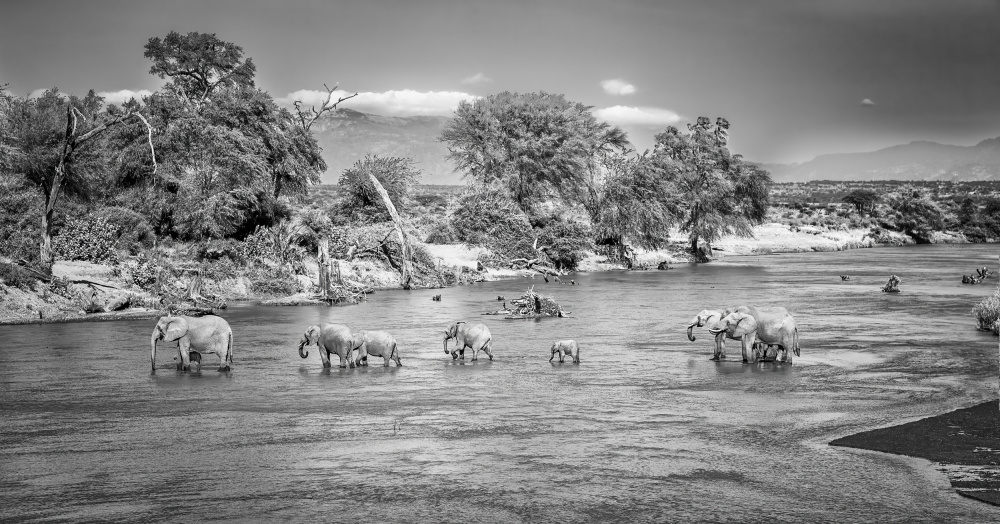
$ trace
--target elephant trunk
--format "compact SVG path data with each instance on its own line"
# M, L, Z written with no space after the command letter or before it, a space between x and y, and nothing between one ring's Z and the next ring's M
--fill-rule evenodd
M155 373L156 344L159 339L159 334L158 330L154 330L154 331L151 337L151 368Z
M687 331L687 335L688 339L692 342L696 340L696 338L693 334L693 329L696 325L697 324L692 324L688 326Z
M298 352L301 358L306 359L309 354L308 350L303 351L309 340L303 337L298 346Z
M450 338L446 336L444 339L443 344L444 342L444 351L446 354L449 353L447 348L448 346L448 342Z

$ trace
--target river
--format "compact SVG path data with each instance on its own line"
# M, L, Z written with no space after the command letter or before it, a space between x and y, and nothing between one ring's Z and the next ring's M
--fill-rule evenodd
M982 266L996 267L996 246L940 245L736 258L664 271L591 273L572 276L580 286L522 279L435 290L378 292L361 305L342 307L261 307L235 305L222 313L234 329L234 364L231 373L215 372L217 357L207 354L203 372L186 374L171 368L175 350L160 346L157 373L149 373L150 320L0 327L0 521L54 522L328 521L333 522L686 522L988 522L1000 519L1000 509L956 496L944 476L920 460L827 446L832 438L975 404L997 395L998 338L976 330L969 309L995 289L996 281L962 286L961 275ZM729 343L729 362L711 362L712 339L701 330L695 343L686 340L685 325L698 310L745 303L786 306L794 315L800 330L801 355L792 365L740 363L737 342ZM304 328L322 321L393 332L400 344L403 366L323 370L315 346L304 361L295 350ZM454 320L483 321L492 329L496 361L454 362L442 350L443 329ZM497 295L513 298L530 286L559 300L571 318L511 322L481 313L498 308ZM580 365L548 363L550 343L575 338L582 348ZM900 294L879 292L891 272L901 277Z

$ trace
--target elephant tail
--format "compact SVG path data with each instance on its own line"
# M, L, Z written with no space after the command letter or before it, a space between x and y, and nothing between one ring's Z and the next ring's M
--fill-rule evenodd
M396 357L398 358L397 351L397 344L394 340L393 343L389 358L392 360Z
M793 333L793 351L796 357L800 357L799 337L797 327Z
M227 359L230 365L231 364L233 363L232 354L232 334L230 331L228 338L227 355Z

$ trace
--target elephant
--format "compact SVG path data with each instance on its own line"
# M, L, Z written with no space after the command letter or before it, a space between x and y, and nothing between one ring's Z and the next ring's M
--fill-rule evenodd
M491 350L492 338L490 331L484 324L474 324L470 325L464 322L457 322L449 326L445 332L444 343L444 350L447 355L449 352L447 348L449 339L456 339L456 348L450 352L454 360L459 358L459 354L464 361L464 352L465 348L470 348L473 352L472 361L476 361L480 350L486 352L491 361L495 359Z
M352 350L358 350L358 355L355 361L355 365L359 367L368 365L367 359L369 355L384 357L384 367L389 367L390 360L395 360L397 366L402 366L396 341L394 337L388 333L383 331L362 331L353 334L352 343Z
M703 327L710 328L725 316L732 312L735 308L728 308L722 311L705 309L698 313L690 322L687 329L687 335L690 341L695 341L696 337L693 333L693 327ZM715 348L713 356L710 360L721 360L726 358L725 351L725 339L728 335L724 332L715 334ZM740 337L727 337L738 341Z
M222 318L215 315L206 315L200 317L178 316L165 316L160 318L151 335L151 369L155 374L156 345L158 341L178 342L179 361L176 366L178 370L189 371L193 359L200 370L201 355L205 353L214 353L220 357L219 371L229 371L232 363L232 331L228 323Z
M579 346L575 340L561 340L552 344L551 349L550 363L558 353L560 363L564 363L564 355L572 357L574 363L580 363Z
M310 326L301 337L298 347L298 351L301 358L306 359L309 354L308 350L303 351L304 347L313 344L317 345L324 368L331 368L330 353L336 353L340 358L340 368L355 368L355 363L351 358L354 349L352 333L347 327L339 324L323 323L324 324Z
M789 348L795 356L800 356L797 328L793 317L782 307L761 308L750 306L741 306L713 325L710 331L716 334L723 332L731 338L738 337L742 340L743 361L753 363L761 358L761 353L767 351L763 344L779 346L782 354L780 361L792 364L792 357ZM754 345L757 340L762 344L758 347Z

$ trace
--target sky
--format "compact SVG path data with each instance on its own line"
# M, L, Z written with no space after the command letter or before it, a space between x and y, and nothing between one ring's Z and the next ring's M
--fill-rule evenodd
M506 91L563 93L568 99L591 106L596 116L624 128L638 151L652 146L654 135L670 124L681 128L699 116L724 117L730 121L730 149L756 162L802 162L824 153L868 151L921 139L968 146L1000 134L1000 0L672 1L661 0L441 1L365 0L358 1L156 0L108 1L2 0L0 4L0 84L23 96L52 86L77 95L94 88L112 100L159 89L165 81L151 75L142 49L148 39L173 31L215 33L219 38L240 45L257 66L257 84L281 102L320 100L324 83L362 94L341 106L386 115L450 114L460 100Z

